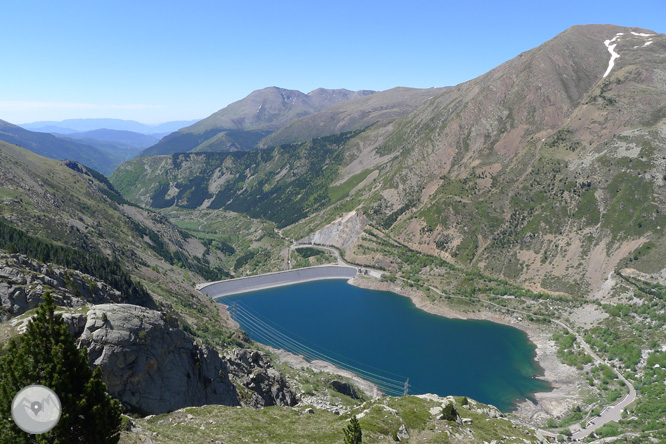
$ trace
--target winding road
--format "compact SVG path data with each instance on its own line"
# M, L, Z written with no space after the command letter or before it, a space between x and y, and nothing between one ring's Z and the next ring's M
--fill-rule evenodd
M578 424L574 425L569 428L572 432L571 438L575 441L582 440L607 423L619 421L625 408L636 400L637 396L635 388L619 371L615 370L620 380L624 382L629 389L629 393L620 401L614 405L605 407L601 414L587 421L585 428L581 428ZM609 365L609 363L600 358L590 347L578 333L565 323L558 320L552 319L552 322L562 327L575 336L578 342L588 355L589 355L599 364ZM530 313L502 306L498 304L478 298L475 299L479 301L483 302L498 308L526 316L530 315ZM546 436L555 437L559 434L553 432L537 428L534 425L526 424L537 429L537 431ZM445 295L436 288L427 286L433 291L443 296ZM446 295L453 298L468 299L458 296ZM412 282L401 277L400 279L407 282Z

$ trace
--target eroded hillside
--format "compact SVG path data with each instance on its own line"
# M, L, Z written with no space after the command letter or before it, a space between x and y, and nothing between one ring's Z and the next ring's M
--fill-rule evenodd
M663 236L665 130L663 119L666 70L664 56L665 38L644 29L601 25L573 27L539 47L524 53L475 80L447 89L403 117L383 120L359 132L251 153L217 156L207 154L139 159L121 166L111 179L129 200L154 207L221 208L271 220L282 226L293 224L292 232L303 238L343 212L360 208L373 224L414 249L439 256L464 267L477 267L490 274L551 291L584 294L596 291L610 271L628 262L644 271L655 270L665 247ZM605 42L614 39L619 56L609 71L611 54Z

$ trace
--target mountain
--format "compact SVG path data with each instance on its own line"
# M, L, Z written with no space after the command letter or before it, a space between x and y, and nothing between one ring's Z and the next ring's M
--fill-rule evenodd
M92 131L63 134L53 134L57 137L68 140L72 140L92 146L100 150L105 152L114 159L114 167L121 163L134 157L138 154L145 148L154 144L159 140L162 134L144 134L128 131L104 129L91 130Z
M330 90L321 88L306 94L299 91L270 87L253 92L243 99L233 103L202 120L164 138L160 142L141 153L141 157L192 151L232 151L253 149L264 137L295 119L321 110L331 105L372 94L374 91L350 91L343 89Z
M160 215L129 204L101 174L73 161L60 162L37 155L20 147L0 142L0 333L4 341L20 333L47 291L52 294L69 329L81 347L85 346L90 364L100 368L108 391L130 411L143 414L163 413L184 407L212 404L259 407L266 405L294 405L295 396L284 377L261 351L243 349L249 342L241 333L235 333L222 321L216 304L193 289L193 282L228 277L214 258L223 254L215 246L207 245L181 231Z
M293 120L286 125L262 139L259 143L259 147L266 147L292 143L302 142L312 139L362 129L381 120L392 119L406 114L412 111L423 102L440 94L445 88L418 89L412 88L396 87L392 89L338 103L325 108L321 111Z
M0 216L14 226L20 227L29 234L39 234L48 240L86 251L103 254L113 253L114 257L140 262L152 262L152 255L169 261L167 252L186 242L171 224L151 213L130 205L122 198L104 176L75 161L57 161L40 156L27 150L4 142L0 142L0 181L3 198ZM152 231L160 232L165 238L145 230L144 225L150 226Z
M662 160L665 143L664 108L666 101L664 36L645 29L602 25L575 26L536 48L526 52L475 79L442 91L400 118L381 121L364 130L280 147L259 153L196 154L136 159L120 166L110 179L128 199L155 207L224 208L271 220L305 236L341 211L362 210L372 224L410 248L536 288L573 294L589 294L599 289L610 272L631 260L633 266L648 272L661 268L659 259L665 253L666 201ZM369 256L358 250L349 252L358 262L378 265L391 262L377 254ZM345 112L332 113L329 128L344 127ZM605 41L614 40L619 55L606 76L612 56ZM311 112L302 122L315 117ZM287 125L301 125L297 119Z
M64 140L56 137L50 134L29 131L13 124L0 120L0 140L4 141L11 144L19 145L36 153L54 159L69 159L78 161L105 174L109 174L123 159L119 159L109 154L90 145L70 140Z
M156 135L144 134L130 131L120 130L115 130L103 128L84 132L79 132L66 134L66 138L77 140L90 140L95 141L108 142L124 146L136 148L145 148L152 145L158 141L162 134Z
M362 96L372 94L374 91L358 91L354 92L343 89L329 90L320 88L307 94L294 90L290 90L274 87L270 87L260 90L254 91L245 98L229 105L223 109L187 128L188 131L199 133L213 129L242 130L275 130L297 117L321 110L328 106Z
M91 131L101 129L109 129L123 131L130 131L142 134L161 134L170 133L196 122L198 120L178 121L172 121L154 125L149 125L134 121L118 119L98 118L90 118L88 119L69 119L61 121L43 121L21 124L22 128L34 131L65 134Z
M539 288L573 294L588 294L597 291L611 272L635 257L632 266L655 272L666 247L663 233L665 196L660 172L663 153L665 84L660 80L665 73L664 36L639 28L593 25L572 27L544 45L523 54L476 79L446 91L400 121L393 133L379 141L374 153L393 156L380 180L384 181L366 208L376 222L415 249L439 254L461 264ZM616 38L619 57L606 77L611 55L605 42Z

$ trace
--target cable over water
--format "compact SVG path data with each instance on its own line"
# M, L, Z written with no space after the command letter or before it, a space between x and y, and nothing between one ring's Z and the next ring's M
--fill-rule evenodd
M277 325L273 325L249 308L235 302L231 307L232 317L239 322L248 333L258 339L268 344L303 356L309 360L320 360L329 362L339 367L352 372L364 379L375 384L388 395L395 396L402 396L408 387L415 388L407 383L408 378L367 364L339 354L306 340L291 332ZM305 342L311 344L306 346Z

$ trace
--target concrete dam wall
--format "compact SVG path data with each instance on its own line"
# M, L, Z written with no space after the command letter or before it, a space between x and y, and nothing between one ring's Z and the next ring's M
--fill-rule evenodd
M214 299L225 296L235 294L255 291L275 287L283 286L310 281L328 279L344 279L348 280L355 277L358 271L355 267L328 265L309 267L259 275L201 284L197 285L196 289Z

